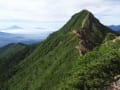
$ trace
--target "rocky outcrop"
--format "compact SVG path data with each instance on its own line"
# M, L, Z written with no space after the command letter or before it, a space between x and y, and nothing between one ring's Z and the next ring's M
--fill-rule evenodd
M100 23L98 19L95 18L93 14L86 10L81 11L85 14L84 19L82 16L82 21L80 21L79 22L81 22L81 26L76 28L77 25L75 23L75 25L73 23L73 27L74 25L75 27L75 29L77 29L72 32L76 34L75 35L79 38L80 42L79 43L76 47L82 55L84 55L89 51L94 50L92 49L98 45L102 44L105 38L108 33L114 33L116 37L117 34L113 32L108 28ZM76 14L76 19L77 17L79 14L80 13ZM76 23L75 22L74 20L73 22ZM77 23L79 21L76 21Z
M94 48L97 44L96 44L94 39L90 31L86 29L82 29L78 30L76 32L74 31L76 34L76 35L80 40L79 44L76 46L76 47L82 55L83 55Z
M120 90L120 75L116 75L118 76L115 76L112 82L109 86L105 87L104 90Z
M92 24L94 23L92 23L94 19L93 20L94 16L90 13L91 12L85 11L88 12L82 23L82 26L80 30L74 31L76 34L76 35L80 40L79 45L76 46L76 47L82 55L83 55L94 48L96 45L94 38L91 32L92 28Z

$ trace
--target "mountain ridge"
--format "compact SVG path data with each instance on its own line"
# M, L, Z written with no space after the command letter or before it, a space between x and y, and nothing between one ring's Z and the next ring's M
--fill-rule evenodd
M92 50L93 48L101 43L102 43L102 42L106 35L106 33L114 33L114 35L120 35L110 29L101 24L98 19L96 19L92 13L87 10L85 10L81 11L81 12L74 15L73 15L72 19L77 15L82 14L80 13L84 13L86 14L83 20L82 21L81 26L77 31L77 29L72 32L75 33L78 38L82 40L83 41L81 41L78 43L80 44L75 47L80 50L79 53L80 51L83 55L84 54L88 51ZM99 35L96 35L98 34L102 35L102 39ZM98 28L99 28L99 31L95 29ZM97 25L94 24L98 23L97 24ZM97 31L97 34L96 33Z
M82 26L82 24L86 16L87 14L88 16L88 11L84 10L80 12L72 16L72 17L60 30L49 35L49 37L45 40L37 45L37 46L32 53L23 60L15 67L16 73L10 78L0 84L0 89L5 90L58 90L104 90L105 85L109 85L115 75L119 74L120 72L119 68L120 62L119 57L120 59L120 45L119 47L120 41L116 39L114 43L113 40L114 39L119 35L112 31L108 28L103 25L96 19L95 18L91 20L85 20L85 22ZM81 46L81 45L85 46L81 49L88 49L86 50L84 55L81 55L77 49L76 50L76 46ZM8 73L13 73L12 70ZM92 22L92 25L88 22ZM88 46L85 45L87 44Z

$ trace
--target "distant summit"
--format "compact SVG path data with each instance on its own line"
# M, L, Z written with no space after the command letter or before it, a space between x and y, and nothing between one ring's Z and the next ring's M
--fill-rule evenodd
M5 28L4 29L4 30L13 29L24 29L21 27L16 25L12 25L12 26Z

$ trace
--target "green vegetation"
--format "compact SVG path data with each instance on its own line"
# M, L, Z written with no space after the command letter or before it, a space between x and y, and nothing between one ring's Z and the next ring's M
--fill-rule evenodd
M110 33L108 33L104 41L105 42L111 40L113 40L116 36L114 34Z
M30 51L33 53L28 54L29 50L23 54L22 53L18 54L21 57L25 55L24 58L23 58L19 58L20 62L12 66L14 67L9 69L4 72L4 76L8 76L8 72L9 72L10 76L9 78L5 78L4 82L2 84L3 79L0 79L1 85L1 90L96 90L103 89L104 86L109 85L109 84L112 80L113 76L120 74L120 44L120 40L113 42L112 39L114 39L117 35L108 28L104 26L93 16L92 21L90 21L92 26L91 27L90 32L93 36L96 41L99 45L89 52L83 56L80 55L79 51L75 48L78 43L79 43L79 39L73 32L73 30L78 30L82 27L82 23L84 19L89 12L85 10L81 12L74 15L68 23L62 28L59 31L55 32L49 36L46 40L39 44L37 46L34 50ZM111 39L105 39L112 35L107 35L112 33L115 37ZM14 59L17 56L15 55ZM26 50L22 50L23 52ZM90 15L92 15L91 12Z
M35 47L36 46L28 46L24 44L19 43L13 44L15 43L11 44L10 44L1 48L0 49L0 74L1 72L0 77L0 88L1 86L4 82L5 81L12 77L16 72L15 66L31 53Z

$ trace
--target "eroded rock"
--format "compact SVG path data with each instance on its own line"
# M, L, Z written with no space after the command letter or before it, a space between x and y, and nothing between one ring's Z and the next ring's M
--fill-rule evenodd
M81 29L79 30L75 31L77 32L74 31L75 34L76 32L76 36L80 39L79 45L76 46L76 47L82 55L83 55L94 48L97 44L96 44L94 39L90 31L86 29Z
M114 79L110 85L104 88L104 90L120 90L120 75L118 75L114 77Z

